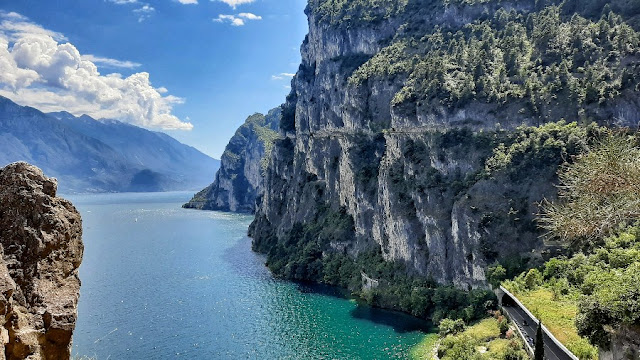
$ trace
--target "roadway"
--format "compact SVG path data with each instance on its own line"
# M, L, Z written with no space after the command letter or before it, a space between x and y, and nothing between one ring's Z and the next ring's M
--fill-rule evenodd
M537 323L522 310L518 306L514 306L503 304L503 310L520 330L532 348L535 349L535 342L537 327ZM568 355L549 338L547 334L543 332L545 351L545 359L552 360L573 360Z

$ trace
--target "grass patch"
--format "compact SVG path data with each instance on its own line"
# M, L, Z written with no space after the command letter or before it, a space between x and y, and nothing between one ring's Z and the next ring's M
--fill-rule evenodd
M471 326L463 333L468 335L475 340L479 342L486 342L500 337L500 330L497 322L495 318L488 318L482 320Z
M519 338L515 337L506 338L507 335L501 335L499 321L504 318L497 313L495 317L487 318L477 322L463 331L455 335L448 335L441 340L438 350L438 354L442 360L459 360L463 359L484 360L525 360L529 358L524 350L523 345Z
M571 296L554 297L552 291L543 287L541 287L535 290L516 292L514 294L522 304L528 308L535 316L539 318L542 322L556 338L572 352L581 359L597 359L598 350L585 339L579 336L575 325L575 321L578 311L577 301Z
M507 353L511 341L507 339L495 339L490 341L487 347L487 354L491 358L496 358L500 359L505 358L505 354Z
M410 353L410 358L416 360L433 360L434 349L438 342L439 338L438 334L434 333L432 334L427 334L420 343L411 348Z

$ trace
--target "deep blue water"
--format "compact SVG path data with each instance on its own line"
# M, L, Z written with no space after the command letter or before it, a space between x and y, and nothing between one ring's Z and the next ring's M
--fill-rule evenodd
M274 279L264 265L264 257L251 251L251 241L246 235L251 216L180 209L180 205L190 198L190 193L157 193L153 194L110 194L69 196L83 216L85 253L80 272L82 282L78 321L74 336L73 354L90 356L98 359L365 359L408 358L410 349L424 338L427 324L411 317L358 305L355 301L342 297L334 289L302 285Z

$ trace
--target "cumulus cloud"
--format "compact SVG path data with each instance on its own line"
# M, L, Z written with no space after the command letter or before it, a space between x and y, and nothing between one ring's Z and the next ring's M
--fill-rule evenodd
M237 6L245 4L253 3L256 0L218 0L230 6L234 9L236 9Z
M60 39L67 39L32 23L26 18L18 14L10 13L0 13L0 95L7 97L21 104L35 107L45 111L58 111L65 110L77 115L86 114L98 118L112 118L145 127L171 129L192 129L192 124L182 121L172 114L173 106L185 102L180 98L168 94L167 88L156 88L151 84L149 73L141 72L125 77L118 73L101 74L96 64L127 68L136 67L140 64L89 55L81 55L75 46Z
M235 15L219 15L218 18L213 19L213 21L218 22L227 22L234 26L241 26L245 25L245 20L262 20L262 17L251 13L242 13Z
M182 4L198 4L198 0L176 0Z

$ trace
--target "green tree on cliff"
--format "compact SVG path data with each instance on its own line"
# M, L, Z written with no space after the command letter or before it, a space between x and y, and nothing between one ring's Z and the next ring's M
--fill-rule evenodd
M629 136L624 133L611 133L589 151L575 158L573 163L565 165L559 172L560 185L558 194L559 202L543 204L542 224L550 236L590 247L611 234L621 227L627 226L640 219L640 149L637 145L638 139L634 136Z
M569 258L557 258L547 262L544 275L548 282L572 288L581 295L576 320L576 327L580 335L589 339L591 343L605 349L610 346L610 330L625 325L636 326L640 324L640 302L637 297L640 292L640 148L637 134L631 134L627 131L612 131L603 140L560 170L559 198L557 202L544 204L542 224L549 231L549 235L579 245L582 251Z

